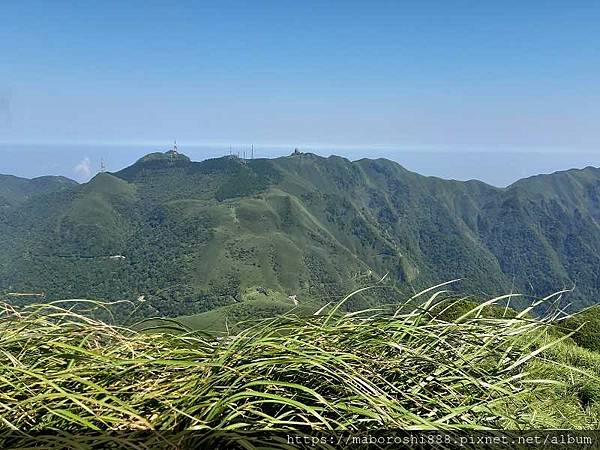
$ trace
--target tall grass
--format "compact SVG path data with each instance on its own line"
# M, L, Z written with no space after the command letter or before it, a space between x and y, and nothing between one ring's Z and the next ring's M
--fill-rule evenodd
M172 330L117 327L85 316L56 303L14 309L4 303L0 319L0 428L27 433L43 430L74 432L108 430L152 430L161 431L200 430L289 430L293 431L362 430L377 428L428 429L440 430L544 427L550 424L544 415L524 414L525 405L547 397L565 383L557 377L543 376L547 352L557 345L564 345L569 336L551 333L549 319L533 319L525 313L484 318L482 310L506 298L493 299L450 320L444 319L452 304L438 291L425 300L410 299L412 305L341 314L336 306L309 317L297 317L292 313L259 322L232 336L218 337L182 329L174 322ZM47 447L70 447L69 441L47 442Z

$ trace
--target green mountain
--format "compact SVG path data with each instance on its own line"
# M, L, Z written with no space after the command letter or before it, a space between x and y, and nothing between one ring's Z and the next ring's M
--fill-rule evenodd
M0 174L0 207L4 206L13 205L22 202L35 195L54 192L71 188L78 184L74 181L61 176L44 176L31 179L23 178L10 175L6 175Z
M43 292L48 299L73 298L134 299L142 296L149 314L188 315L242 302L261 291L280 305L286 302L317 305L336 300L353 289L374 284L388 273L384 287L371 297L368 291L349 300L348 308L364 307L377 301L393 301L395 296L460 277L459 291L479 295L516 291L537 296L576 286L569 299L580 307L600 301L600 169L591 167L524 179L502 190L477 181L461 182L421 176L385 159L351 161L335 156L325 158L300 152L285 158L245 160L229 156L195 163L179 153L151 153L118 173L101 173L88 183L13 198L0 211L0 292ZM7 182L1 178L0 192L11 192Z

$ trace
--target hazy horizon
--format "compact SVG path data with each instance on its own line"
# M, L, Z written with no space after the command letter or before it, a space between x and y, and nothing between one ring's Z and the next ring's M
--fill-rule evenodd
M324 154L336 153L351 159L387 157L418 173L456 179L478 179L500 187L526 176L600 163L600 57L599 2L502 2L296 2L286 1L201 3L181 1L172 4L140 1L91 3L32 1L6 1L0 8L4 20L0 36L5 45L0 56L0 172L26 176L56 173L82 180L98 168L102 156L110 169L119 169L147 152L168 148L175 137L195 160L223 153L230 143L252 143L273 156L287 154L296 146Z
M423 148L419 149L385 147L371 148L347 147L319 147L305 146L299 148L303 151L316 153L322 156L338 155L354 161L363 158L387 158L400 164L407 169L423 175L463 181L476 179L498 187L505 187L520 179L540 174L590 166L600 167L600 155L594 152L545 151L521 151L515 150L489 151ZM0 152L5 156L0 163L0 173L29 178L47 175L61 175L84 183L99 172L103 160L107 171L117 171L132 164L141 157L151 152L168 150L173 144L157 143L153 144L105 145L75 145L43 144L14 145L0 144ZM229 155L230 145L187 145L179 143L179 150L195 161ZM268 146L254 145L254 158L271 158L289 155L296 146ZM246 156L250 158L250 145L231 145L233 154L247 152Z

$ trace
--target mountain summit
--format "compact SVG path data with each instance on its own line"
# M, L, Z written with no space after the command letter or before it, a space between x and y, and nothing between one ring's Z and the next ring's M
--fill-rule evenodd
M181 154L170 152L148 154L129 167L85 184L34 195L0 209L0 291L45 292L48 298L134 299L143 294L156 313L172 315L189 314L243 301L250 292L271 292L275 295L323 304L361 286L372 285L387 273L386 286L374 295L353 298L348 307L363 307L459 277L461 290L477 295L515 291L536 296L577 286L571 298L579 307L600 301L600 169L590 168L528 178L501 190L477 181L461 182L421 176L385 159L352 161L336 156L325 158L308 153L273 159L244 160L232 156L196 162Z
M156 152L148 154L138 160L137 163L145 163L157 161L170 162L190 162L190 158L183 154L175 150L170 150L164 153L160 152Z

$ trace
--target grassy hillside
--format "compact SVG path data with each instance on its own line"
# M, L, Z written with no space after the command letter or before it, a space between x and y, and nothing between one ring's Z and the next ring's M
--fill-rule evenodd
M503 190L478 182L458 182L417 175L386 159L351 161L341 158L301 154L270 160L242 160L231 156L194 163L183 155L153 153L115 174L100 174L88 183L69 190L36 195L0 211L0 292L44 292L48 300L64 298L135 299L143 295L149 315L188 316L239 303L247 291L262 286L285 298L296 295L301 302L324 304L341 293L374 283L387 273L386 288L374 296L367 292L353 299L346 308L357 309L397 301L404 295L450 279L460 278L458 290L481 297L514 290L534 297L577 286L570 298L578 308L597 302L600 297L600 169L590 168L525 179Z
M232 305L220 307L204 313L194 315L177 317L177 321L190 330L201 330L211 332L234 333L254 325L259 321L268 318L276 317L291 313L302 315L309 315L319 309L314 305L308 305L296 306L289 301L277 300L270 298L259 298Z
M597 352L600 352L600 307L594 306L566 319L560 323L561 327L565 330L574 332L573 337L574 341L581 347Z
M419 303L417 310L387 309L339 315L339 303L315 315L287 314L220 338L196 332L172 334L151 329L144 331L116 327L78 315L52 304L15 310L4 304L0 326L0 347L5 357L0 364L0 420L12 428L34 431L57 429L83 436L98 430L155 430L153 448L166 448L186 436L175 433L186 429L231 431L227 437L248 448L248 438L234 432L262 429L301 431L389 429L596 429L600 424L600 396L596 387L600 373L600 354L578 347L566 333L558 332L550 320L531 319L526 312L504 316L500 307L482 313L500 300L493 299L450 318L444 314L453 304L440 292L427 299L410 299ZM48 437L43 448L75 448L79 440L66 436L64 440ZM0 439L16 438L14 432L5 430ZM29 443L27 436L20 436L16 442L23 447ZM96 449L106 444L101 435L95 440ZM120 438L135 441L136 435L130 432ZM215 449L216 442L203 442Z

